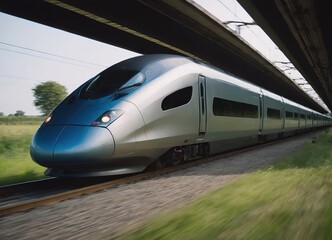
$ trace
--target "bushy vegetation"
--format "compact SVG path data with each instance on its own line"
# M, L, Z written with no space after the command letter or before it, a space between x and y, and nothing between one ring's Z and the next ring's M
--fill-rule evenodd
M44 178L44 173L45 169L32 161L29 153L30 143L32 138L40 123L42 118L26 117L1 117L0 132L0 185L10 184L25 181L34 180Z
M173 212L168 212L145 223L143 227L131 233L121 237L121 239L254 239L309 239L332 239L332 129L321 134L315 143L308 142L302 150L280 161L272 166L244 176L223 188L208 194L198 199L192 204Z
M0 116L0 125L40 125L42 122L44 118L45 117L27 116Z

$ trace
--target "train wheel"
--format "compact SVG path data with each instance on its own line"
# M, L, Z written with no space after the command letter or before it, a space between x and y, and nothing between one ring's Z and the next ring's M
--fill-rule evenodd
M159 158L156 161L156 168L159 169L165 168L165 167L177 165L183 162L183 158L184 158L183 154L184 154L182 149L180 148L172 148Z
M259 135L258 137L260 145L261 144L262 144L268 141L267 140L267 139L265 135Z
M155 166L157 170L160 169L162 169L166 167L167 165L166 161L164 157L165 156L162 156L155 161Z

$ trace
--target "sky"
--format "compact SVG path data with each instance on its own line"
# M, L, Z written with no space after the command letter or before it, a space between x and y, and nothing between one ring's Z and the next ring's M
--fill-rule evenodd
M19 18L6 14L0 12L0 27L1 31L0 38L0 110L4 115L13 114L20 110L25 112L25 115L40 115L41 113L33 104L34 98L32 89L42 82L50 81L54 81L66 87L68 93L70 93L83 83L106 68L122 60L139 55L140 54L119 48L76 35Z
M0 12L0 113L6 115L15 113L19 110L24 111L26 115L40 115L41 113L33 104L34 98L32 89L42 82L53 81L65 86L69 94L83 83L106 68L125 59L139 55L139 54L56 29L9 15ZM302 84L306 82L296 69L292 69L292 65L282 65L277 62L287 62L288 60L263 31L258 26L250 25L238 28L238 24L231 23L227 25L229 29L239 36L269 60L290 78L300 80ZM251 18L235 0L194 0L222 22L233 21L254 22ZM310 86L305 84L300 86L310 90Z

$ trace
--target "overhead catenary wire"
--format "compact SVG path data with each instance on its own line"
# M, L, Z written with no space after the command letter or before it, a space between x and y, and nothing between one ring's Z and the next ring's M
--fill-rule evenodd
M30 56L47 60L52 61L58 62L71 65L87 68L98 69L96 68L97 66L99 70L101 68L105 68L106 66L89 62L76 59L50 53L33 49L16 45L3 42L0 42L0 44L7 46L13 47L25 50L42 54L47 55L58 58L60 58L71 61L78 62L78 63L76 63L64 61L58 59L45 57L46 56L41 56L25 52L15 50L11 49L5 48L0 47L0 50L11 52L24 55ZM88 66L87 65L92 65L93 66ZM84 65L81 64L88 64ZM94 66L96 66L95 67L91 67Z

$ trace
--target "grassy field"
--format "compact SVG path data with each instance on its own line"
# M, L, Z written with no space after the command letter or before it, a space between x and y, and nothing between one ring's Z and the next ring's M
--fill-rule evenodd
M34 180L44 178L44 174L45 168L38 165L31 160L29 152L30 143L33 135L39 126L41 121L40 118L36 119L24 119L12 121L7 121L4 116L0 121L0 185L10 184L25 181ZM27 122L23 120L28 120Z
M31 116L0 116L0 125L40 125L44 118L45 117Z
M120 238L121 239L254 239L327 239L332 239L332 128L319 136L316 143L308 143L301 151L282 160L268 168L257 171L251 174L247 174L227 186L196 199L193 203L172 212L167 212L148 221L140 228Z

